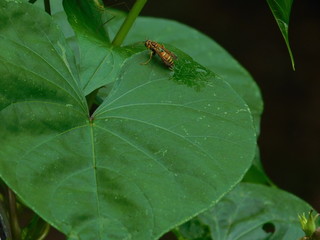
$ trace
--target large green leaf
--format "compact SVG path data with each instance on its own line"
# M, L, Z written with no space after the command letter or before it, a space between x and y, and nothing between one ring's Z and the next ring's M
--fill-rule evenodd
M29 4L10 3L0 0L0 85L0 134L0 176L18 195L22 200L43 218L73 239L96 239L105 240L134 239L145 240L156 239L173 227L191 218L215 203L230 189L239 182L250 165L255 151L255 133L249 108L229 85L179 50L173 49L179 57L173 72L156 59L147 65L140 65L147 57L145 52L132 56L123 66L109 95L93 116L89 116L75 61L62 33L47 14Z
M293 55L290 47L288 33L289 28L289 24L291 9L293 1L294 0L267 0L267 2L271 10L280 30L284 38L290 56L293 69L295 69L295 67Z
M304 235L298 219L298 215L308 211L312 208L305 202L291 194L278 189L254 184L241 183L221 200L216 206L183 225L179 227L178 234L181 240L223 240L227 239L238 240L246 240L250 239L259 240L287 240L298 239Z

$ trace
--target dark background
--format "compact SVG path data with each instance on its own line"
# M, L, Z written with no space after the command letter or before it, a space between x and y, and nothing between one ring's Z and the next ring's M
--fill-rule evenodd
M320 62L318 58L320 53L320 0L311 0L295 1L292 9L290 27L290 41L296 64L296 71L292 70L290 59L283 39L266 1L182 0L149 0L141 15L173 19L198 29L212 38L220 44L228 51L251 73L261 90L265 104L259 141L262 162L268 175L279 187L292 193L307 201L320 212L320 188L319 184L320 154L319 136L320 132L320 92ZM111 2L107 0L106 4L125 3L123 9L131 8L133 0L124 1L120 0ZM165 239L173 239L169 237Z

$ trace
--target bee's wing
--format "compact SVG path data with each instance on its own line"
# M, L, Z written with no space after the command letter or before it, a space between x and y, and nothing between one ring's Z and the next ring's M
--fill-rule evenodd
M155 47L157 48L154 48L151 50L155 52L153 53L155 53L159 56L161 56L161 52L164 51L163 48Z

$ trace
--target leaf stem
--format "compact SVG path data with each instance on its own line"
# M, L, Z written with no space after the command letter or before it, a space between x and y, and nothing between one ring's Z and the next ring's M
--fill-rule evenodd
M51 11L50 0L44 0L44 7L46 12L50 15L51 15Z
M113 46L120 46L123 42L128 33L132 26L136 18L137 18L145 4L146 4L147 0L136 0L135 4L133 6L124 22L120 28L114 39L112 43Z
M8 189L8 198L9 212L10 226L11 224L12 234L13 240L21 240L21 230L18 219L16 204L16 198L14 193L9 187Z

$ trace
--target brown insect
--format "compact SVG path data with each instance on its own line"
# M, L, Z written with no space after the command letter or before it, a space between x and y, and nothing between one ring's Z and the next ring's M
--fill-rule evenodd
M153 55L157 54L159 56L166 66L167 66L171 69L173 69L174 65L174 59L178 59L176 55L165 48L164 45L158 43L154 41L148 40L145 41L145 46L149 49L151 50L150 55L150 57L148 61L140 64L148 64L151 60L153 56Z

